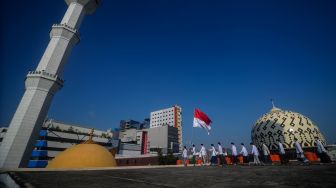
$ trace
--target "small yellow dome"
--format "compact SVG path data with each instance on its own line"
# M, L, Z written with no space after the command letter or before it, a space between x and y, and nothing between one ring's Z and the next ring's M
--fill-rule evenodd
M110 152L108 150L101 146L92 142L86 142L88 143L84 143L73 146L58 154L53 160L49 162L47 168L77 168L98 167L112 167L117 166L114 158Z

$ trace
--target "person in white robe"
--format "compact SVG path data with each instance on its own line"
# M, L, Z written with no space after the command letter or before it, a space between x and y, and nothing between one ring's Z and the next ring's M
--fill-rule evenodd
M234 143L232 141L231 143L232 157L232 161L235 166L238 162L237 159L237 155L238 155L236 147Z
M185 145L182 153L183 163L185 167L187 167L188 153L186 146Z
M226 164L226 162L224 158L223 148L222 147L220 142L218 142L218 156L220 160L220 164L221 164L223 168L224 164Z
M200 153L202 160L203 163L202 164L203 166L206 165L206 157L207 153L205 148L203 144L201 144L201 148Z
M196 163L196 155L197 155L195 146L193 143L191 150L192 158L192 162L194 165L195 167Z
M309 163L309 162L304 155L304 151L302 149L301 145L296 137L295 139L294 137L294 146L296 150L298 160L304 163Z
M315 142L317 149L317 154L320 159L320 162L323 163L330 163L332 162L328 154L328 151L327 151L318 137L315 137Z
M211 156L210 163L211 161L211 166L215 166L217 161L217 157L216 153L217 153L215 148L213 144L211 144L211 148L208 150L211 152Z
M259 159L259 152L256 146L251 142L250 144L252 148L251 154L252 154L254 158L254 162L252 162L256 165L260 165L261 163Z
M244 145L244 143L241 143L241 149L240 153L243 157L243 161L244 165L245 163L249 163L248 157L248 153Z
M263 160L264 164L268 164L271 163L270 158L270 151L266 145L262 140L261 142L262 148L264 160L264 162Z
M283 145L280 140L281 139L277 139L278 143L278 150L281 164L287 164L288 162L286 155L286 153L284 149Z

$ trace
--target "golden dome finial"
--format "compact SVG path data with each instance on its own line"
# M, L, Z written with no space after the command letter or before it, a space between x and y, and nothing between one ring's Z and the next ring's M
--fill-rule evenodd
M93 135L94 131L94 128L92 128L89 134L90 134L89 140L92 140Z
M96 142L93 141L93 137L94 129L92 128L89 134L89 139L82 143L85 144L92 144Z

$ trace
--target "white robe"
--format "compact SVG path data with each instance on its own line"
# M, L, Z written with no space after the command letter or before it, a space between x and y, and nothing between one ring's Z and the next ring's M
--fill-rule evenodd
M254 145L252 145L252 149L251 154L256 155L254 156L259 156L259 153L257 147Z
M187 151L188 150L184 148L182 155L183 158L188 158Z
M206 156L207 154L206 155L206 150L204 146L202 146L200 152L200 153L202 156Z
M240 154L241 154L245 157L248 156L248 153L245 147L246 146L242 146L242 148Z
M320 153L327 152L327 151L323 145L320 140L317 140L315 141L317 145L317 149L318 153Z
M285 155L285 151L282 143L280 142L278 143L279 147L279 153L283 155L284 153Z
M195 147L192 147L192 155L196 155L196 151Z
M212 146L210 150L212 152L211 155L212 156L216 156L216 151L214 146Z
M296 140L295 145L296 153L299 154L299 153L303 153L303 151L299 142L297 141Z
M222 155L223 154L223 150L221 145L218 145L218 151L219 155Z
M233 156L237 156L238 154L237 155L237 150L235 145L232 145L232 154Z
M264 155L269 155L270 153L269 149L268 148L264 143L262 146L262 147Z

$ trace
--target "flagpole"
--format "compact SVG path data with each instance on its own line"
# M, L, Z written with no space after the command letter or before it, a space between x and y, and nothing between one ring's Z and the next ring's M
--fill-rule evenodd
M194 126L192 124L192 134L191 141L193 145L194 143L193 138L194 130ZM195 112L195 107L194 110ZM193 116L194 118L194 115Z
M191 140L192 144L194 144L193 137L194 131L194 127L192 125L192 135Z
M192 130L191 143L191 148L193 149L194 141L193 141L194 127L192 122ZM195 153L191 153L193 154L193 160L192 160L194 164L195 167L196 163L196 160ZM193 151L195 150L191 150ZM195 151L196 153L196 150Z

